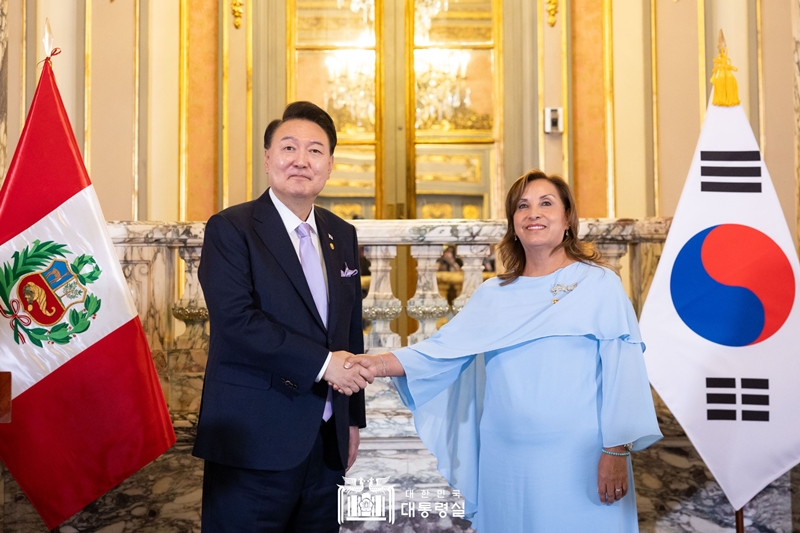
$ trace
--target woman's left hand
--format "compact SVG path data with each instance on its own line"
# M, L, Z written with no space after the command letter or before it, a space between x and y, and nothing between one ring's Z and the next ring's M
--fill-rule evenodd
M627 494L628 488L628 469L627 465L628 457L613 456L605 453L601 453L598 468L598 493L601 503L611 504L622 499ZM607 450L622 453L626 451L622 445L617 447L609 448Z

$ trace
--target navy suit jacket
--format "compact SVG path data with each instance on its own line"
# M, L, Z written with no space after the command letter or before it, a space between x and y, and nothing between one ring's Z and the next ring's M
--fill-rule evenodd
M287 470L300 464L309 455L320 428L328 384L314 381L330 351L344 350L363 354L362 313L360 275L342 277L342 271L359 267L356 229L324 208L313 207L326 268L329 299L327 328L323 325L287 230L267 191L259 199L226 209L211 217L206 226L199 275L210 317L210 347L193 455L201 458L234 467L268 470ZM333 408L342 465L347 466L349 426L365 427L364 391L350 397L333 392Z

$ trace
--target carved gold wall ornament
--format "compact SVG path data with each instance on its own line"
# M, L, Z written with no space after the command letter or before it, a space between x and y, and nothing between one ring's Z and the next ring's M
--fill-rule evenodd
M446 219L453 218L453 206L445 203L430 203L422 206L422 219Z
M332 209L333 213L343 219L350 220L354 218L354 216L363 217L363 207L361 204L351 203L339 203L333 204Z
M242 20L244 12L244 4L242 0L232 0L231 5L231 11L234 18L234 27L238 30L242 24Z
M556 22L556 16L558 12L558 0L547 0L546 9L548 15L547 20L549 26L553 27Z
M481 169L481 154L459 154L435 153L433 154L417 154L417 174L416 178L418 182L446 182L481 183L482 178Z
M474 205L468 204L462 206L462 217L466 219L475 220L479 220L481 212L481 207Z

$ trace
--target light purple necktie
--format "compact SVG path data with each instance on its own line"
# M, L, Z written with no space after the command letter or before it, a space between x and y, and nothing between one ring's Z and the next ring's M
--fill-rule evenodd
M299 247L299 255L303 271L316 306L324 325L327 327L327 313L328 303L327 292L320 259L319 255L313 244L311 234L311 226L307 223L301 223L296 230L300 238ZM330 386L328 388L325 407L323 413L323 420L328 421L332 415L332 390Z

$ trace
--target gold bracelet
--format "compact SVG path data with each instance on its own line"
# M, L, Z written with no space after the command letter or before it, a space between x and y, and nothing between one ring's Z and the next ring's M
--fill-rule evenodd
M384 358L383 358L381 354L377 354L380 359L382 363L383 371L383 376L380 377L386 377L387 375L387 369Z

